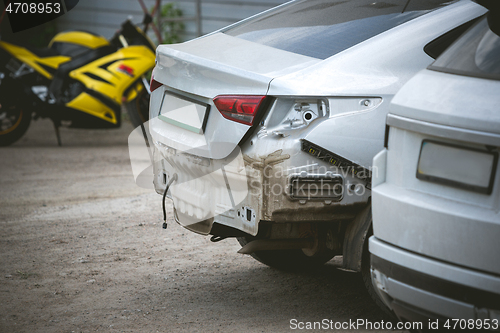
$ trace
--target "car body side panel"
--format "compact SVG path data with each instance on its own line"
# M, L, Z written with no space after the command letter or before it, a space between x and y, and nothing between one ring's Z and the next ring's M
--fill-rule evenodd
M471 2L460 2L447 8L438 10L404 24L357 45L305 70L274 79L270 84L269 94L274 96L287 95L310 96L364 96L383 97L384 101L376 110L332 117L322 123L313 131L307 135L305 139L366 167L370 166L373 156L382 149L385 116L389 110L387 107L391 98L403 84L420 70L428 66L434 60L423 52L423 48L428 42L459 25L459 22L464 22L485 13L484 8ZM314 82L314 84L304 84L304 82ZM462 21L456 18L461 17Z
M339 155L355 163L368 168L370 167L373 156L383 148L383 135L385 127L385 118L388 111L388 101L393 95L379 95L383 100L382 104L373 110L363 111L333 117L323 122L313 131L308 134L305 139Z

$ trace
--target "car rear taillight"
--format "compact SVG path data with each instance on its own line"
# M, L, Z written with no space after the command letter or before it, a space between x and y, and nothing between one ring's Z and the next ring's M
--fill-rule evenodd
M257 96L235 95L216 96L213 101L215 105L224 118L244 124L252 126L256 115L266 96Z
M154 76L152 75L150 83L150 92L152 92L157 89L161 86L162 86L162 83L158 82L159 81L154 80Z

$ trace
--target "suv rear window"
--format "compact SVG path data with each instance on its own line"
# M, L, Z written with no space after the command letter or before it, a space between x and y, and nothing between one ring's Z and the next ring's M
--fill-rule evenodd
M374 36L424 14L449 2L442 0L388 0L384 1L368 0L304 0L295 2L282 6L228 29L222 32L232 36L291 52L321 59L325 59Z
M442 54L428 69L454 74L491 79L500 80L500 37L490 30L487 20L485 17L470 29Z

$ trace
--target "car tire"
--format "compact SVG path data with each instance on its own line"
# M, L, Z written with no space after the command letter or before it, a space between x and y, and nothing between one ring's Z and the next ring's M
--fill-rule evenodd
M252 257L258 261L270 267L282 270L291 271L309 270L321 267L327 262L334 257L335 253L332 251L325 251L317 256L308 256L300 249L294 249L292 250L279 250L257 251L251 254ZM248 236L246 237L238 237L237 239L241 246L244 246L256 238Z

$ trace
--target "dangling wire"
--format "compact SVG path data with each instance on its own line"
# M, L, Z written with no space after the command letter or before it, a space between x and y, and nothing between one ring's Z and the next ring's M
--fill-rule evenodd
M166 186L165 189L162 200L163 216L164 222L162 227L164 228L162 229L167 229L166 214L165 201L168 190L172 183L177 180L177 175L178 174L174 173L169 181Z

